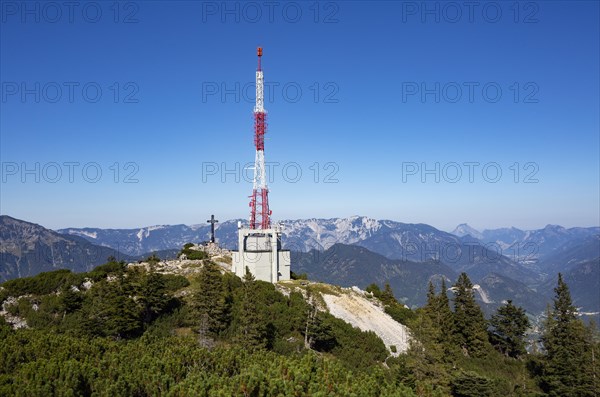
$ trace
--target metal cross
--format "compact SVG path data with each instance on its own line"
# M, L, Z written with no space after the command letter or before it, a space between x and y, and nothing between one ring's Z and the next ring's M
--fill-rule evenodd
M214 215L211 215L211 219L206 221L208 222L206 223L211 223L211 237L210 242L213 243L215 242L215 224L219 221L215 219Z

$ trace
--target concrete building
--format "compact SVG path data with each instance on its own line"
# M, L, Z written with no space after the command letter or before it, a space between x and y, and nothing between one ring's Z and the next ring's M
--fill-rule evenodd
M239 227L238 234L238 251L233 251L232 262L232 271L238 276L242 278L246 272L246 267L254 275L255 279L273 283L283 280L290 280L290 251L281 249L281 230L277 227L266 229L247 229Z

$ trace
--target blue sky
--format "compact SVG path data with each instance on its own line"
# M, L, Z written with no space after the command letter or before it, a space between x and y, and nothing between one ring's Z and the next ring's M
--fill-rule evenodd
M220 219L247 218L251 182L243 177L254 158L252 130L253 87L257 45L264 47L263 67L268 88L266 158L271 164L270 200L274 219L364 215L413 223L427 223L446 231L465 221L479 229L512 226L530 229L552 224L585 226L600 225L599 2L481 2L472 10L462 2L228 2L162 1L119 2L81 2L71 10L63 3L1 1L0 51L1 83L0 151L2 166L0 212L50 227L133 227L157 224L203 223L212 212Z

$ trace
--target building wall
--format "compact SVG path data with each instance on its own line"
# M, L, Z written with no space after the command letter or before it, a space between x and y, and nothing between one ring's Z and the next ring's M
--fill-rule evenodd
M279 280L291 280L291 255L290 251L286 250L281 250L278 252L279 256Z
M290 253L286 250L281 250L280 234L277 230L270 229L263 231L266 236L252 236L257 230L240 229L238 241L239 246L238 251L233 253L232 262L232 270L238 277L244 277L247 266L256 279L269 282L274 282L290 279Z

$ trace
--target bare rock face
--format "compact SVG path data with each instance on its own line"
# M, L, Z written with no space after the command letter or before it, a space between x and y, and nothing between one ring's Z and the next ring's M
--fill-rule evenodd
M28 326L25 319L15 316L11 315L8 311L8 306L12 305L16 305L18 303L18 299L14 297L8 297L2 304L0 307L0 316L3 316L5 321L13 327L13 329L28 328Z
M380 337L392 355L396 356L407 351L409 347L410 335L408 328L393 319L384 310L381 306L366 297L365 292L355 287L348 289L343 289L343 293L338 296L325 294L322 295L330 314L364 331L372 331ZM391 348L395 345L395 349Z
M214 243L208 242L208 243L196 246L200 250L204 251L205 252L210 256L227 255L231 255L230 251L222 248L216 243Z
M386 313L379 300L374 298L368 293L355 286L348 288L342 288L328 284L316 283L308 281L286 281L276 284L277 289L288 296L291 291L299 291L307 298L306 288L310 288L312 292L311 298L318 309L324 311L364 331L371 331L381 338L386 347L392 356L396 356L407 351L412 337L407 326L399 323ZM316 300L315 293L319 296Z

